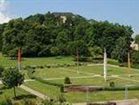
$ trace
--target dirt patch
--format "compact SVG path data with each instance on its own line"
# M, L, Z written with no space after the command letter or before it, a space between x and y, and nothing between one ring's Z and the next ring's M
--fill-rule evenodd
M90 92L99 91L103 90L103 87L98 86L94 86L80 85L67 85L69 86L65 86L64 91L67 92Z

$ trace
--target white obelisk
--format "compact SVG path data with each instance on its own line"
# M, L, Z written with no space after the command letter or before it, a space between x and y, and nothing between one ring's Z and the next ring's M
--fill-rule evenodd
M104 80L107 81L107 55L105 47L104 50Z

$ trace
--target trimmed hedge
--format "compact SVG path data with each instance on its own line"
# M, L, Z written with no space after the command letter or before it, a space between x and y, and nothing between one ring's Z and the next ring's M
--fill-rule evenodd
M125 90L125 87L104 87L103 90L108 91L121 91ZM139 86L133 86L131 87L132 86L128 87L128 90L139 90Z

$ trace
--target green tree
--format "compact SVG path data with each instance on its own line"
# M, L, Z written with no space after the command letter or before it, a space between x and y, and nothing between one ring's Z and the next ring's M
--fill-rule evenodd
M90 56L92 56L94 58L102 57L103 53L103 51L100 47L96 46L92 47L90 47L88 48Z
M117 44L115 49L113 50L112 55L113 58L118 59L119 62L122 63L127 62L127 57L129 50L128 46L125 40L127 40L123 37L119 37L121 38L117 39Z
M16 99L16 87L22 84L24 80L24 75L20 73L17 69L13 68L12 68L5 70L2 74L2 81L4 85L10 88L13 88L14 92L14 95Z
M118 59L119 59L118 54L121 54L121 60L125 62L125 59L124 54L119 51L121 50L115 50L120 48L119 40L122 40L123 37L125 41L124 49L129 50L129 47L132 40L132 36L133 32L132 27L128 26L121 25L117 23L116 24L105 21L88 20L83 17L79 15L69 14L65 14L65 15L67 19L65 23L63 23L61 18L60 16L56 16L56 14L48 12L49 13L43 14L45 15L41 14L32 15L24 19L20 18L11 20L11 21L5 24L0 25L0 51L2 48L2 53L8 56L16 56L17 54L17 50L19 47L22 48L22 56L30 57L31 56L35 57L42 56L66 55L75 55L77 52L77 48L80 55L85 56L92 56L90 52L91 48L95 48L95 46L99 47L102 51L104 48L104 46L107 50L107 54L109 58L115 57L113 58Z
M131 55L131 59L133 64L139 64L139 51L133 51Z

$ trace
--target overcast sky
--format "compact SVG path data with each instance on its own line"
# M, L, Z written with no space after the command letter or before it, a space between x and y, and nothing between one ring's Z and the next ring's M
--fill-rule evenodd
M139 0L0 0L0 23L6 22L10 20L11 18L26 17L33 14L40 13L47 13L48 11L53 12L72 12L76 14L78 14L87 18L87 19L91 19L102 20L102 21L107 20L114 23L116 22L122 24L127 25L131 25L136 33L134 34L139 33L139 12L138 14L139 8Z

